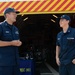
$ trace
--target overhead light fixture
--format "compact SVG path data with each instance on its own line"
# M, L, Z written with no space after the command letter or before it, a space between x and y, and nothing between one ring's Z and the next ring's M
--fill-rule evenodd
M51 19L51 21L55 23L55 20Z
M25 21L29 18L27 16L23 21Z
M24 14L20 15L23 16L24 16Z
M53 15L53 17L58 18L56 15Z

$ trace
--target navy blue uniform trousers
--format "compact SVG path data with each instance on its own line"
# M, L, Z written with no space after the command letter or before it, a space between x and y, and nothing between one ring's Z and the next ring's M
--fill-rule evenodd
M70 63L66 65L62 64L60 65L59 70L59 75L75 75L75 64L71 63Z
M0 66L0 75L20 75L20 71L18 66Z

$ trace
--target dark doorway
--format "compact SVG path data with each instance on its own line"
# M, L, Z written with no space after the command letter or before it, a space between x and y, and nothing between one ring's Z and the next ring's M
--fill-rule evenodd
M41 62L42 63L43 63L41 68L46 68L42 71L46 70L45 71L47 70L48 73L49 71L44 64L46 62L48 63L57 70L58 70L58 68L55 61L55 57L56 43L56 37L59 31L60 33L61 29L59 26L59 17L63 14L37 14L35 15L18 15L17 20L16 24L15 22L14 24L18 27L20 34L20 39L22 42L23 43L21 47L19 48L19 52L21 57L25 57L25 53L27 52L31 54L32 54L32 56L35 60L36 64L36 68L39 69L40 67ZM71 21L70 25L73 27L75 27L75 14L68 14L71 18L72 21ZM4 18L2 15L0 18L0 22L1 22L5 19ZM38 64L39 63L40 61L40 64Z

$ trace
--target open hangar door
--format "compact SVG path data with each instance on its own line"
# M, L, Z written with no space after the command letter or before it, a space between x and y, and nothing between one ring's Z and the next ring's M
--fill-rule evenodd
M18 28L19 28L21 41L23 42L23 45L19 48L20 50L20 56L26 56L25 52L26 54L26 52L34 54L33 55L33 57L36 63L36 70L39 72L44 73L48 72L46 73L50 73L49 69L48 69L46 65L45 67L45 63L47 63L52 66L52 67L58 71L58 67L56 63L55 57L56 45L56 37L59 31L60 33L61 29L59 25L59 19L63 13L61 14L41 14L25 15L20 15L18 16L16 24ZM71 17L71 21L70 26L75 27L75 14L66 14L69 15Z
M61 29L59 25L59 19L62 14L37 14L33 15L20 15L17 17L17 21L15 25L17 26L20 32L20 38L23 43L23 44L20 48L20 56L24 56L25 55L24 52L33 51L34 55L34 57L36 60L36 62L43 61L54 61L55 57L55 51L56 43L56 39L57 33L61 31ZM70 25L73 27L75 27L75 18L74 14L67 14L71 17L71 21ZM40 53L39 53L37 57L35 56L36 52L39 52L37 51L41 52L42 54L41 58L39 58Z
M47 67L46 67L44 63L48 63L50 65L55 69L58 70L58 68L56 64L55 57L56 43L56 39L57 33L61 31L61 29L59 25L59 17L63 14L33 14L29 15L25 14L25 16L23 13L22 15L18 15L17 20L16 24L15 22L14 24L18 27L20 34L20 39L22 42L23 43L21 47L19 47L20 58L21 57L26 57L26 53L29 53L29 57L33 57L31 58L35 59L36 64L37 64L36 68L38 71L42 73L46 72L48 73L49 71ZM67 14L71 17L71 21L70 25L73 27L75 27L75 14ZM4 17L2 16L0 16L0 22L4 21Z

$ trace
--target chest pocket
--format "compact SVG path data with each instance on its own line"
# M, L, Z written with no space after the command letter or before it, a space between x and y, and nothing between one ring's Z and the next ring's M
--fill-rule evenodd
M5 41L11 41L12 39L12 33L11 35L10 31L4 31L3 33L2 40Z
M15 31L14 35L15 33L15 35L14 39L17 40L19 40L19 32L17 31Z
M75 44L75 38L73 37L67 37L67 39L68 45L72 45Z

